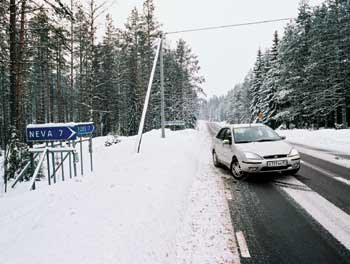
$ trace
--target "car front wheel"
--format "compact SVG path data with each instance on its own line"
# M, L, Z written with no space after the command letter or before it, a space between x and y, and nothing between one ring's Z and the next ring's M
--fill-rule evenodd
M246 178L247 174L241 170L241 168L239 163L237 159L238 158L233 158L233 159L231 163L230 170L233 177L238 180L242 180L242 179Z
M215 151L213 151L212 154L213 163L215 167L220 167L220 163L219 163L217 155Z

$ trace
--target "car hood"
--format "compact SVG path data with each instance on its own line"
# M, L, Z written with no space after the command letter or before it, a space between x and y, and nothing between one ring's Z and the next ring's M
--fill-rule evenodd
M289 144L284 141L280 140L280 141L261 142L257 142L238 144L236 145L239 150L247 152L252 152L257 154L262 157L264 156L277 155L288 155L290 152L292 148Z

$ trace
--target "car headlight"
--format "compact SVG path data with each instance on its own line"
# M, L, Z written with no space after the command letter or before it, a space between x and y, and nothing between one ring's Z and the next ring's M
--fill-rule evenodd
M294 147L290 152L288 156L290 157L299 156L299 153Z
M244 152L245 157L250 160L262 160L262 157L261 157L257 154L250 152Z

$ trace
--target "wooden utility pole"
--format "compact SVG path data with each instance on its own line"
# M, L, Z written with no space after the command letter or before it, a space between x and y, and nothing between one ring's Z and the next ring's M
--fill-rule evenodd
M164 40L162 35L161 37L160 50L160 76L161 94L161 137L164 138L165 138L165 105L164 86L164 58L163 53L164 49L163 44Z
M136 148L136 152L139 153L141 144L143 131L146 115L150 97L152 85L154 77L156 67L160 51L160 48L162 44L162 38L159 38L158 41L158 45L156 53L154 60L152 69L148 85L147 91L143 108L143 110L139 127L138 131Z

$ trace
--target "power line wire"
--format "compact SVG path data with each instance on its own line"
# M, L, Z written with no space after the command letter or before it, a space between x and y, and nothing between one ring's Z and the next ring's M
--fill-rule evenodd
M285 21L289 20L293 20L295 18L279 18L281 19L276 19L268 20L258 21L243 23L234 24L217 26L209 27L197 28L182 30L166 32L165 35L183 33L196 32L203 31L219 29L223 29L227 28L245 26L254 25L270 23L277 22Z

